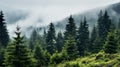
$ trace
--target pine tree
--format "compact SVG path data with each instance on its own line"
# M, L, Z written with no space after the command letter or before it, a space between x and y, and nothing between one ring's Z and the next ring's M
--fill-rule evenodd
M6 50L5 53L5 58L4 63L5 67L34 67L34 66L35 62L34 64L33 59L35 61L32 56L31 57L30 51L26 45L24 44L23 37L21 37L21 34L20 29L21 28L17 27L17 31L15 31L15 33L17 37L14 37L14 42L13 43L8 45Z
M65 41L65 47L63 48L63 52L66 52L67 54L67 58L68 60L72 60L78 58L79 56L79 51L77 49L77 45L74 37L70 36L69 35L68 40Z
M115 33L112 32L111 31L107 37L107 39L105 43L104 49L105 53L114 54L112 53L117 53L118 45L117 40L115 36Z
M46 41L47 47L46 48L49 53L52 54L56 51L56 45L55 47L56 41L56 39L55 34L56 36L55 31L54 24L52 23L50 23L48 33L47 31Z
M96 29L95 24L91 33L90 43L89 47L89 51L94 52L95 52L94 49L94 48L98 46L95 46L98 44L95 44L95 42L98 36L97 33L97 27Z
M57 41L56 45L58 52L61 52L62 51L63 43L63 39L64 39L61 32L59 32L57 36L56 43Z
M80 55L84 55L87 50L88 50L89 38L89 34L88 25L86 19L87 18L84 18L84 22L81 22L80 25L79 29L78 29L77 42L78 49L80 53Z
M36 43L38 38L38 34L36 30L34 29L32 32L30 39L29 46L30 44L30 49L33 50L35 45L38 43Z
M72 14L68 19L69 21L67 25L66 24L66 29L64 34L64 38L66 41L68 37L71 36L75 38L76 38L76 27L74 21L73 17L72 19Z
M9 37L8 32L7 30L5 21L3 12L1 10L0 15L0 42L3 47L6 47L9 41Z
M43 43L42 41L43 46L44 50L47 46L46 43L46 38L47 34L45 29L44 28L44 32L42 38Z
M103 11L101 11L98 17L98 34L100 38L100 45L101 43L100 49L102 49L103 45L105 42L105 40L108 34L108 32L110 32L111 23L111 19L110 19L107 11L105 11L104 16L102 12Z
M37 62L37 67L40 67L45 65L45 61L43 60L45 60L44 53L42 49L38 44L35 48L34 53L34 58L36 58Z

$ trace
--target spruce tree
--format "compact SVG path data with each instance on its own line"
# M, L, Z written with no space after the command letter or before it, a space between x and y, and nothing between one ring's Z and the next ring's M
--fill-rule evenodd
M1 10L0 15L0 42L2 47L6 47L9 41L9 37L8 32L7 30L5 21L3 12Z
M107 39L105 43L104 49L105 53L107 53L112 54L117 53L118 45L117 40L115 36L115 33L112 32L111 31L107 37Z
M14 39L13 43L8 45L6 50L5 53L5 58L4 63L5 67L34 67L34 64L33 59L35 61L32 56L31 57L30 51L26 45L24 43L22 35L21 37L20 27L17 27L17 31L15 31L16 37L14 37Z
M89 34L88 25L85 17L84 20L84 21L80 23L80 26L78 30L77 39L77 43L78 49L80 53L80 55L84 55L87 50L88 50L89 38Z
M29 46L31 50L33 50L35 46L37 43L36 43L38 38L38 34L35 28L32 32L31 37L30 35L30 39Z
M89 51L94 52L96 51L94 51L95 47L98 47L96 45L98 44L95 44L95 42L98 36L97 33L97 28L95 26L94 24L94 26L91 33L90 43L89 47Z
M44 50L47 46L46 43L46 38L47 34L45 28L44 31L42 38L43 44L42 42L43 45Z
M52 54L56 51L56 45L55 47L56 41L56 39L55 34L56 36L55 31L54 24L52 23L50 23L49 28L47 33L46 40L47 47L46 48L49 53Z
M105 42L105 40L108 34L108 32L110 32L111 23L111 19L110 19L107 11L106 10L104 14L103 15L102 11L101 11L98 17L98 34L100 38L100 45L101 43L100 49L102 49L103 45Z
M64 38L66 41L68 37L71 36L75 38L76 38L76 26L74 22L74 20L72 16L72 15L67 19L69 20L67 25L66 26L65 33L64 34Z
M63 39L64 39L61 32L59 32L57 36L56 43L57 41L56 45L58 52L61 52L62 51L63 43Z
M79 51L78 51L76 42L74 37L70 36L69 35L68 40L65 40L65 45L63 49L63 52L67 53L67 58L68 60L72 60L78 58L79 56Z
M36 58L37 62L37 67L40 67L45 65L45 60L44 53L42 49L38 44L35 48L34 53L34 58Z

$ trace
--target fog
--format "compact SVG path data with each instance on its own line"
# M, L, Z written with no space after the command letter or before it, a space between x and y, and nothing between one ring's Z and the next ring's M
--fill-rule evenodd
M7 22L7 26L9 31L9 33L11 36L14 32L15 28L17 25L21 26L21 27L23 30L24 33L25 31L26 30L31 29L33 27L40 27L48 25L50 22L54 22L59 21L66 17L67 17L72 14L75 14L84 12L92 9L101 7L106 6L110 4L116 3L120 1L118 0L0 0L0 10L2 10L4 12L6 21Z

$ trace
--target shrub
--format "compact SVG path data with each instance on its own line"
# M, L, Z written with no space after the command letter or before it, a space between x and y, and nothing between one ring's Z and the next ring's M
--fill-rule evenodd
M55 63L56 64L60 63L66 59L67 55L63 53L54 53L51 57L50 61L52 62L50 63Z

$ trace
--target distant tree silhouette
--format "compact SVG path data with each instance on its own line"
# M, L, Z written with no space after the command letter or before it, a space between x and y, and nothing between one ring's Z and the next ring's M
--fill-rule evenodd
M7 30L5 21L3 12L1 10L0 15L0 40L1 46L6 47L9 41L9 37L8 32Z

